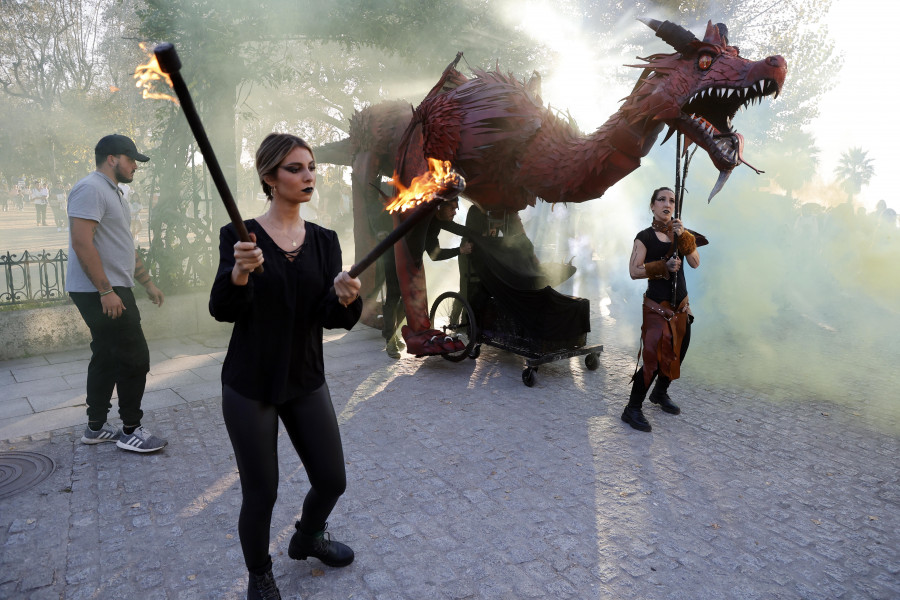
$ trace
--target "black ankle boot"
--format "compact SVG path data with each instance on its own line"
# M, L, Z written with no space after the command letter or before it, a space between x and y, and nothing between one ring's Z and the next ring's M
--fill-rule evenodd
M621 419L633 428L642 431L649 432L653 429L644 416L640 407L635 408L630 406L626 406L621 417Z
M675 415L679 415L681 411L679 407L671 401L671 399L667 393L668 386L670 382L664 379L660 376L649 396L649 400L653 403L659 405L662 411Z
M311 556L317 558L325 564L332 567L343 567L352 563L354 559L354 551L345 544L330 539L330 534L326 534L327 523L322 531L312 534L306 534L301 531L299 522L295 524L296 530L289 544L288 554L291 559L298 560L304 560Z
M274 579L271 567L271 560L269 560L269 565L265 572L260 574L249 573L248 591L247 600L281 600L281 596Z

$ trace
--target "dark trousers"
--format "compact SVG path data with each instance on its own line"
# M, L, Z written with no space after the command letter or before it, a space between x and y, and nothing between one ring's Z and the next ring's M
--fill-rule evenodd
M46 216L47 204L35 204L36 214L36 224L41 225L46 225Z
M92 356L88 367L87 384L87 414L89 423L104 423L110 410L113 388L117 388L120 418L125 426L139 426L143 415L141 404L150 363L148 346L141 328L139 311L131 288L114 286L115 293L123 300L125 310L119 318L112 319L103 314L99 292L71 292L70 296L81 314L91 333L91 344Z
M396 332L398 326L405 317L399 280L397 273L393 247L386 251L382 257L386 288L383 306L383 328L382 335L385 340L389 340Z
M223 386L222 408L225 423L233 447L241 484L242 498L238 529L246 566L252 572L265 566L269 559L268 549L272 514L277 496L279 473L277 452L278 422L280 418L306 471L311 487L305 498L299 527L304 533L313 534L323 530L327 519L346 487L345 466L339 427L326 383L316 390L277 406L245 397L227 385Z
M66 210L64 206L60 206L56 204L51 205L51 209L54 219L56 227L66 227Z

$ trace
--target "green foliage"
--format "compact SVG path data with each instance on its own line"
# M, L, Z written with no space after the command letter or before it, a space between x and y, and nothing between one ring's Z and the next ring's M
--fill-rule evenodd
M115 42L127 13L113 10L112 0L59 0L55 2L22 0L3 3L4 18L0 23L0 87L4 97L4 110L0 115L0 172L72 182L94 169L93 146L101 136L115 131L132 135L140 145L144 138L136 126L141 114L137 93L121 86L119 72L110 68L127 55Z
M874 167L872 159L868 158L868 154L860 147L853 147L842 153L836 172L837 177L842 187L851 198L860 192L863 187L869 183L874 174Z

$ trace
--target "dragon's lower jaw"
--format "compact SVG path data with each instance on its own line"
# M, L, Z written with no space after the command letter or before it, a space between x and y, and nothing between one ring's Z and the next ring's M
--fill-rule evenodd
M743 147L743 135L736 133L728 133L716 136L713 140L710 154L714 164L720 171L725 170L732 170L742 161Z
M715 167L720 171L730 171L741 163L743 149L743 136L739 133L730 131L730 126L723 131L717 128L711 123L699 115L687 115L682 112L682 116L674 126L689 139L707 152Z
M710 201L723 187L734 168L743 162L743 154L744 138L740 133L728 131L721 132L703 118L696 115L684 115L677 124L678 129L692 142L696 144L707 152L714 165L721 173L709 197Z
M717 135L713 141L713 145L710 151L710 155L716 168L719 170L720 174L708 198L708 202L711 202L712 198L721 191L734 168L742 161L743 155L743 136L737 133L731 133Z

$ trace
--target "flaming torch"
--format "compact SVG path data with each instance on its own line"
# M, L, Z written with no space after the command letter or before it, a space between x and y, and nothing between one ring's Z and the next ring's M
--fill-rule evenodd
M348 273L352 277L356 277L419 223L431 216L442 201L453 200L465 189L465 179L451 168L451 162L428 158L429 171L414 178L409 187L403 186L395 173L393 184L401 192L386 205L385 209L392 213L410 211L408 216L361 260L352 266Z
M172 87L182 108L215 185L241 241L250 242L251 240L199 116L189 91L180 73L182 64L172 43L161 43L154 48L155 61L139 66L134 78L139 79L138 86L164 78ZM146 88L144 97L161 97L175 101L171 96L164 94L148 94ZM263 269L261 265L254 271L261 274Z
M241 241L251 241L247 231L215 155L186 85L180 74L181 62L172 43L162 43L154 48L155 58L146 64L139 66L135 73L138 87L145 86L144 97L169 99L181 105L217 189ZM400 224L361 260L348 271L349 275L355 278L419 223L433 214L440 202L456 198L465 188L465 179L452 169L450 162L428 158L429 171L414 178L409 187L403 186L395 175L394 184L401 192L385 208L391 212L411 212ZM165 94L150 92L146 89L153 81L166 80L174 91L178 99ZM261 266L254 271L260 274L263 270Z

